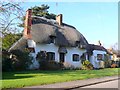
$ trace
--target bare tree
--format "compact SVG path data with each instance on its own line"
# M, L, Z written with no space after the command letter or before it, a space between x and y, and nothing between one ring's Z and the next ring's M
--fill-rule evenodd
M18 27L20 20L23 16L23 13L24 11L20 5L22 4L19 2L1 2L0 0L0 33L4 35L11 32L12 34L14 32L15 33L19 31L19 27Z
M115 43L112 47L113 49L117 51L118 49L118 43Z

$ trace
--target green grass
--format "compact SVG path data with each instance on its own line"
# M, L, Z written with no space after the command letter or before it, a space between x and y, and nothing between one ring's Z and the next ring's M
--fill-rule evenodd
M110 76L117 75L118 73L118 68L108 68L108 69L92 70L66 70L50 71L39 71L41 70L34 71L30 71L14 72L4 72L2 77L2 88L19 88L27 86L40 85L54 83L59 82L63 82L77 80L81 80L91 78L95 78L99 77ZM120 68L119 69L120 71Z

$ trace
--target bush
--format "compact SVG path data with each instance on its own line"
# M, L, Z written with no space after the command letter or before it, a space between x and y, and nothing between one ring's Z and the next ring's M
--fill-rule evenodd
M13 70L16 70L14 71L19 70L26 70L29 66L30 65L32 60L31 59L33 58L30 57L28 52L26 51L16 50L12 50L11 52L12 56L12 58L11 56Z
M118 66L118 65L114 63L114 64L111 65L111 68L117 68Z
M82 65L82 69L85 70L92 70L93 69L93 65L87 60L86 60L84 61L83 61Z
M39 69L40 68L42 70L57 70L62 68L63 66L63 64L59 62L57 62L54 60L47 60L47 52L45 51L40 51L39 53L38 51L37 57L36 57L40 65Z
M58 70L62 68L63 66L63 64L59 62L54 61L53 59L52 61L48 61L47 68L50 70Z
M63 66L62 63L57 62L53 60L49 61L45 60L41 60L39 61L40 65L40 69L43 70L57 70L62 69Z
M10 53L7 51L3 50L2 53L2 71L11 71L12 69L12 62L10 58L9 59Z
M4 50L3 52L2 50L2 71L13 71L22 70L26 70L31 63L31 59L28 52L24 51L25 52L18 50L13 50L10 52Z
M110 68L112 63L112 61L110 60L106 60L104 61L105 63L105 68Z

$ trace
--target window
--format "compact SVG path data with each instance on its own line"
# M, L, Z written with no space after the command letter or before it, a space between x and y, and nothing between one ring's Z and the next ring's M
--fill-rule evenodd
M30 53L35 53L35 49L33 48L28 48L28 49Z
M73 54L73 61L79 61L79 55L77 54Z
M47 51L42 51L38 52L38 53L36 57L36 58L42 60L46 60L47 55L46 52Z
M55 53L53 52L47 52L47 60L55 60Z
M78 46L80 46L80 41L76 41L76 46L80 47Z
M49 36L50 38L50 43L55 43L55 40L56 36L49 35L51 36Z
M103 60L103 55L101 54L97 54L97 60Z

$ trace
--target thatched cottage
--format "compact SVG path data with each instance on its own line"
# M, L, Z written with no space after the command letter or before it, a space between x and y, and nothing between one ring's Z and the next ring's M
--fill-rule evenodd
M38 68L39 66L39 65L36 59L38 52L43 52L44 50L47 54L47 60L54 60L58 62L66 62L74 66L75 67L81 67L81 58L88 59L89 59L94 66L95 68L99 68L98 62L102 59L103 59L103 55L107 53L105 48L99 45L90 45L85 38L80 32L76 30L76 28L70 25L63 23L62 16L62 14L58 15L56 18L56 20L47 19L42 17L32 16L32 12L29 8L26 13L25 26L24 30L23 37L10 48L10 50L17 49L23 49L27 47L31 52L29 53L34 57L33 64L31 67L32 68Z

